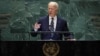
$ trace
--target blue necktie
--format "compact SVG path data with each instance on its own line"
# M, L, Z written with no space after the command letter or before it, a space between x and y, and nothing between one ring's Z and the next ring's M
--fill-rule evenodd
M54 32L54 18L50 18L52 19L51 22L51 27L50 31L53 32ZM51 39L54 35L54 33L51 33Z

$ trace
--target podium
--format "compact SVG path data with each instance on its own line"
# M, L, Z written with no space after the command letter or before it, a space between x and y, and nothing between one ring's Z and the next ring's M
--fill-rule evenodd
M29 33L41 33L39 34L44 33L51 33L49 34L54 33L60 33L60 34L64 33L68 34L66 33L71 34L67 37L64 37L63 40L67 40L67 39L71 38L72 42L74 39L75 41L73 32L65 31L36 31L38 32L33 31ZM37 40L40 41L63 41L61 40L54 40L51 39L47 40Z

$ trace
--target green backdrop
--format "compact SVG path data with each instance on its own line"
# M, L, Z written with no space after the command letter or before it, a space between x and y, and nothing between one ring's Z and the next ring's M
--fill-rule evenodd
M33 37L28 33L24 33L26 32L30 32L32 28L32 26L39 18L39 17L47 15L47 6L48 2L52 1L50 0L0 0L0 14L9 14L12 16L8 17L9 21L8 25L6 25L6 27L1 29L1 35L0 37L1 41L33 41L38 40L40 39L39 34L37 37ZM87 0L89 1L85 0L52 0L58 2L59 4L59 12L58 14L64 18L66 21L67 19L68 25L70 32L73 32L75 38L80 41L85 40L100 40L100 1L92 0ZM18 33L19 32L21 33Z

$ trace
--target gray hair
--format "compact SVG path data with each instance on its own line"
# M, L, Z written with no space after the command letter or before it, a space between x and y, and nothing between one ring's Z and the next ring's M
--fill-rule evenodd
M58 8L59 6L57 2L51 1L51 3L50 1L48 5L52 4L56 6L58 10Z

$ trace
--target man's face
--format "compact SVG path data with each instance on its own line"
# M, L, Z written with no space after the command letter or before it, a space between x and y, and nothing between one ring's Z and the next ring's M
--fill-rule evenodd
M56 15L57 13L57 7L56 6L51 4L52 5L48 5L48 12L49 16L53 16L52 17Z

